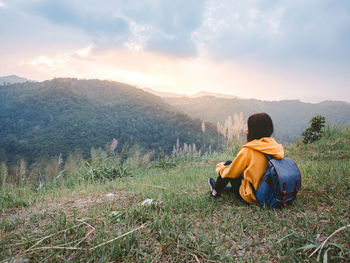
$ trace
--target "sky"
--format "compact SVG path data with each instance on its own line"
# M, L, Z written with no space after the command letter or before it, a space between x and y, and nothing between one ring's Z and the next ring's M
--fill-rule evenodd
M56 77L66 77L113 80L130 84L142 88L147 87L159 91L192 94L202 91L230 94L240 97L267 100L298 99L307 102L319 102L325 100L338 100L350 102L350 0L344 0L248 0L242 1L224 0L86 0L0 0L0 76L15 74L33 80L44 80Z

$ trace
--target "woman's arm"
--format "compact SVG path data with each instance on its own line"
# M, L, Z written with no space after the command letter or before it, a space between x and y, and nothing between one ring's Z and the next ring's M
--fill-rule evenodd
M228 177L229 178L236 178L240 176L248 166L250 162L251 157L250 156L250 150L246 148L242 148L238 153L235 159L234 159L230 165L226 166L224 162L217 164L216 169L217 174L224 178Z

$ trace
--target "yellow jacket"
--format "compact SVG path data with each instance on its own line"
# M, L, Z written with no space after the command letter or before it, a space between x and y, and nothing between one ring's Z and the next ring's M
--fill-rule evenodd
M224 162L217 164L216 169L217 174L224 178L236 178L243 174L243 179L239 191L242 198L247 202L251 204L257 202L256 198L251 187L250 183L253 185L254 189L257 189L264 174L267 168L267 158L262 154L268 154L273 156L277 159L282 159L284 156L283 146L270 137L265 137L258 140L254 140L247 143L241 147L236 157L229 166L224 166Z

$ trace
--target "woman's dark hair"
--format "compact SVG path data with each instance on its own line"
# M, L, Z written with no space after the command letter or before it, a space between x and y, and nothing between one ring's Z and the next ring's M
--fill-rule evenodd
M251 141L256 139L260 139L264 137L270 137L274 131L273 124L271 117L269 115L265 113L257 113L250 116L247 121L248 127L247 141Z

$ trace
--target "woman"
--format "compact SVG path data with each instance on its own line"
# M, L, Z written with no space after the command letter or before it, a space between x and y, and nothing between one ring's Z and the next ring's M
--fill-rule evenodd
M241 147L236 157L233 161L222 162L216 165L216 171L218 175L217 182L212 177L208 180L211 190L211 196L215 197L220 196L221 193L228 190L227 184L231 182L232 188L229 189L249 204L253 204L257 202L254 192L259 186L261 179L267 168L267 160L264 154L270 155L277 159L281 159L284 157L284 153L282 145L277 143L271 136L273 132L273 125L272 120L268 114L264 113L258 113L250 116L247 123L248 128L247 135L247 143Z

